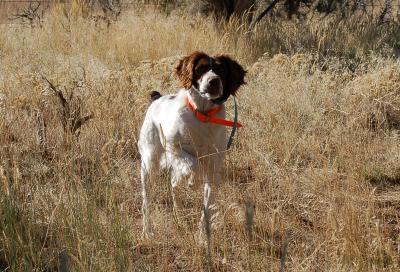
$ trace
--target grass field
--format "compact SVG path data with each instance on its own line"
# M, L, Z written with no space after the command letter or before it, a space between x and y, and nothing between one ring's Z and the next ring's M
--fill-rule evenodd
M210 19L198 19L176 14L168 16L153 10L125 11L117 21L108 22L87 17L83 8L77 4L68 7L56 5L47 11L42 27L14 23L0 24L0 271L159 271L228 271L400 271L400 61L395 57L400 47L400 27L395 24L378 25L360 17L341 20L335 15L311 19L305 23L269 19L252 29L234 19L227 23L215 23ZM173 216L168 175L162 174L152 185L150 198L157 235L151 240L142 240L141 233L140 159L136 144L139 129L148 104L148 93L153 90L169 93L175 92L179 85L172 72L178 59L196 49L211 53L229 53L247 68L246 84L238 93L239 118L244 127L239 131L234 146L227 154L225 179L218 196L218 214L213 225L210 256L195 241L202 197L201 192L188 192L180 218ZM246 207L255 206L253 222L246 224ZM233 108L230 100L227 108L232 117Z

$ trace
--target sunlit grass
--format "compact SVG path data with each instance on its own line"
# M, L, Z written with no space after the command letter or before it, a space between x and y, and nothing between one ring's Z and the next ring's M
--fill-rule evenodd
M195 239L201 207L201 191L187 192L182 218L174 219L167 174L155 179L150 192L156 236L153 240L141 240L141 201L139 185L139 157L136 146L138 131L148 104L148 92L158 89L162 94L175 92L179 86L172 72L179 57L197 49L211 53L229 53L248 69L247 84L238 92L239 120L244 124L227 156L225 181L217 198L219 212L210 240L210 265L217 271L278 271L283 264L288 271L396 271L399 267L399 182L396 177L399 169L400 79L400 62L391 57L396 44L395 25L375 30L372 23L352 21L338 22L336 18L327 18L319 24L310 21L305 24L268 20L254 30L235 19L223 24L204 19L173 15L168 17L153 11L138 13L127 11L115 23L96 22L77 6L73 9L58 6L49 13L42 28L32 28L15 24L0 25L0 268L13 271L54 270L66 259L72 271L177 271L202 271L208 268L207 252L198 246ZM48 79L61 93L74 113L94 117L82 124L77 135L63 125L74 114L67 115L60 100L44 78ZM248 209L253 203L256 207L250 221ZM232 103L228 101L228 109L232 114Z

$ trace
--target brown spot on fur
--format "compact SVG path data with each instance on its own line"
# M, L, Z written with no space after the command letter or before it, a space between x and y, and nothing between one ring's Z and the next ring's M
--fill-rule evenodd
M152 91L150 94L150 103L154 102L156 100L162 96L158 91Z
M181 83L182 87L186 89L190 89L194 82L194 69L199 60L203 58L208 58L208 57L204 52L196 51L191 54L192 55L187 56L180 60L175 70L175 72L177 76Z
M228 95L235 95L237 91L241 85L245 84L244 77L246 73L247 73L239 63L233 60L233 59L226 55L217 55L219 56L215 56L215 60L223 64L226 70L225 81L223 85L224 85L224 92L223 96Z

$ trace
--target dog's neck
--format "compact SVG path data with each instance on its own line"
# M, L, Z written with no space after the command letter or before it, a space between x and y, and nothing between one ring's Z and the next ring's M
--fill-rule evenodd
M214 103L210 100L206 98L201 96L198 91L192 87L192 88L187 91L188 93L189 98L195 105L197 110L198 110L201 112L206 112L214 108L220 106Z

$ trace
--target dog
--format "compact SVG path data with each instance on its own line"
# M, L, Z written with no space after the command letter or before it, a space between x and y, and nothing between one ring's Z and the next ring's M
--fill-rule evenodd
M246 72L240 64L226 55L209 56L203 52L196 51L180 60L175 70L176 75L183 87L178 93L162 96L159 92L153 91L150 95L150 105L146 113L139 137L138 146L141 157L142 209L143 217L143 235L146 239L154 234L149 214L149 204L147 198L148 186L151 175L163 169L171 170L171 180L174 211L178 209L178 190L185 184L190 186L199 185L204 185L203 211L201 218L201 223L204 219L204 211L208 209L213 202L215 193L223 177L224 159L224 154L226 150L226 126L232 126L232 122L225 120L225 111L224 102L232 95L234 96L241 85L245 84L244 79Z

